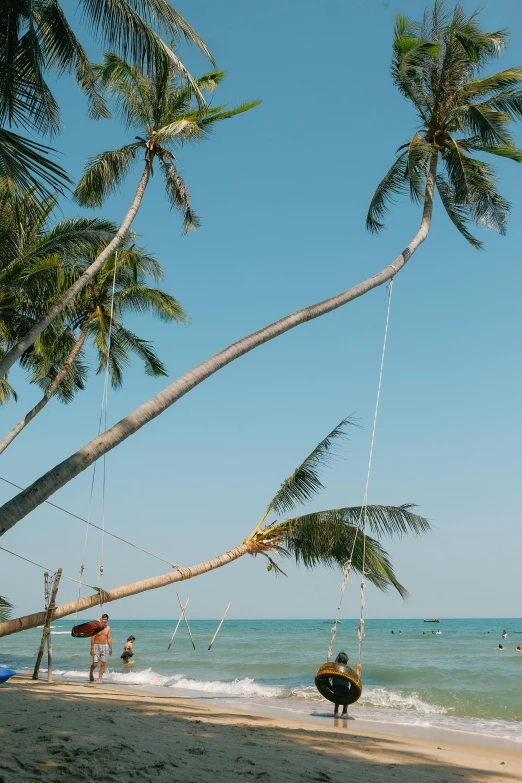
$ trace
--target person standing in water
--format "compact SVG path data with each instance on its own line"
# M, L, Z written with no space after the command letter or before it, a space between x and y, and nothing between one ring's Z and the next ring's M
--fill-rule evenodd
M124 664L129 664L133 656L133 644L135 640L135 637L131 635L127 640L124 646L124 651L120 657L124 660Z
M90 682L94 682L94 672L99 662L100 665L98 682L101 683L107 659L107 655L112 655L112 641L110 629L108 622L109 618L107 614L103 614L100 621L101 627L95 635L91 639L91 648L90 653L93 658L93 662L90 668L89 678Z
M331 686L335 696L339 696L340 701L334 703L334 717L339 716L339 706L343 699L349 692L351 685L348 681L341 677L331 676ZM344 652L340 652L336 658L335 662L340 664L347 665L348 663L348 655ZM359 663L356 668L356 673L359 677L362 670L362 664ZM344 703L342 714L343 716L347 715L347 709L348 705Z

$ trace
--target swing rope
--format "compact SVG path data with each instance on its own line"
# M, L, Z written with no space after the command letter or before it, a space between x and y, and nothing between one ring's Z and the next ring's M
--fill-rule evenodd
M109 328L107 344L107 354L104 384L104 390L102 400L102 407L104 418L104 425L106 431L107 429L108 403L109 370L110 366L110 357L112 338L116 275L117 267L118 253L116 250L115 257L109 323ZM102 522L101 545L101 553L99 573L100 603L102 606L104 563L105 515L106 475L106 454L103 454L102 500Z
M169 565L173 568L179 568L179 566L166 559L159 556L105 529L105 535L110 536L156 559ZM49 501L43 501L48 505L84 523L89 526L101 531L101 527L70 511ZM0 475L0 480L22 491L27 488L8 480Z
M381 358L377 394L374 415L369 457L363 502L355 532L354 539L349 560L343 565L343 578L340 590L340 595L335 622L331 630L331 637L327 654L327 662L331 657L339 622L339 617L345 590L349 577L358 534L362 530L363 538L363 554L360 589L360 616L358 628L358 662L362 664L362 649L365 633L364 612L365 604L366 548L368 492L371 473L377 423L388 334L394 278L392 277L387 287L388 291L388 302Z
M115 291L118 251L116 251L115 256L110 309L108 338L107 342L106 363L101 405L98 428L98 437L101 433L103 423L107 429L108 389L108 383L113 320ZM104 453L103 460L102 499L101 552L98 585L100 599L98 615L103 604L104 545L105 529L105 500L106 478L106 456ZM91 526L91 517L96 473L97 459L93 465L90 493L88 514L86 522L86 528L78 591L78 601L80 601L87 546L89 526ZM78 610L76 610L76 620L78 614Z

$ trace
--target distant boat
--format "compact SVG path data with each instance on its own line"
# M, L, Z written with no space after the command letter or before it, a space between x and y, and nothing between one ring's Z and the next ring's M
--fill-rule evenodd
M428 623L439 623L441 622L440 619L432 618L434 619L424 619L423 622Z

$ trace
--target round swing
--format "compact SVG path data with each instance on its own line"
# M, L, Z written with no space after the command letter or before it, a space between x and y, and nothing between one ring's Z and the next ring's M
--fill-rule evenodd
M332 702L345 706L355 703L360 697L362 693L362 686L360 678L355 671L346 665L335 662L326 662L318 671L315 677L315 684L320 693L327 699Z
M347 706L358 701L362 694L362 684L359 674L350 667L342 663L330 661L339 622L339 617L344 593L351 569L352 560L358 535L360 531L364 540L360 592L360 616L358 630L358 663L362 666L362 647L364 635L365 579L366 574L365 567L367 516L368 492L376 430L388 330L393 286L393 278L391 278L388 288L388 303L375 410L364 497L352 547L350 558L343 567L343 579L341 587L336 619L332 628L331 637L328 649L326 662L318 670L315 677L315 686L324 698L337 705Z

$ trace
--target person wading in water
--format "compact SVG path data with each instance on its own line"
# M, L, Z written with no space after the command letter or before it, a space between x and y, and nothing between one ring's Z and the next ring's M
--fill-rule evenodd
M90 668L89 678L91 682L94 682L94 672L99 662L100 666L98 682L101 682L106 665L107 655L112 655L112 641L109 624L107 624L109 618L107 614L103 614L100 621L101 628L91 639L91 646L90 655L93 656L93 662Z

